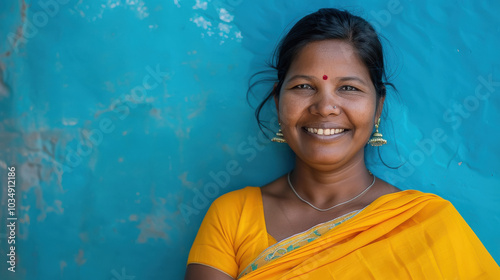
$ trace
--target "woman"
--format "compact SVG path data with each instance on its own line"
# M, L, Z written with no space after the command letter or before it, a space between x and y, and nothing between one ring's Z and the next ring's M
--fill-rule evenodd
M438 196L413 190L402 191L373 175L365 166L364 147L370 141L374 146L386 143L377 132L387 87L382 47L374 28L362 18L334 9L322 9L301 19L282 40L277 55L277 82L266 101L274 97L281 129L273 140L287 143L296 155L295 166L291 172L262 187L249 187L226 194L216 200L209 209L201 226L189 256L186 279L452 279L500 279L500 269L479 240L451 204ZM374 127L376 131L370 140Z

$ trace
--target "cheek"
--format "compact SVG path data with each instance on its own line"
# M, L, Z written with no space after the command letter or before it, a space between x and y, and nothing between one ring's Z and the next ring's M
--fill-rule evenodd
M370 98L365 100L357 100L354 102L344 102L342 105L343 111L349 119L353 124L359 127L371 126L374 125L374 121L375 111L376 110L374 102Z
M298 119L301 113L304 109L300 102L289 95L282 95L281 99L279 103L279 116L282 126L294 126L294 124Z

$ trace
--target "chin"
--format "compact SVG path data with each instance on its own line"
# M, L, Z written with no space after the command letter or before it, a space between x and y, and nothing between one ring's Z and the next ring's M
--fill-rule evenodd
M313 146L307 147L303 149L297 149L295 153L300 160L310 165L334 165L345 164L350 161L354 160L355 162L360 157L364 157L364 151L363 147L356 147L352 145L341 145L337 146L323 147Z
M301 157L301 160L311 165L335 165L340 163L344 161L346 157L345 153L332 152L328 153L322 152L316 152L312 153L308 153L305 155Z

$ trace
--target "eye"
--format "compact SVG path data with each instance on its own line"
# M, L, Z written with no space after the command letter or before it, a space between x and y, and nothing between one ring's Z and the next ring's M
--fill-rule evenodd
M313 89L312 86L311 86L307 84L302 84L298 85L292 88L295 89Z
M360 90L352 86L346 85L344 87L343 85L340 89L340 90L349 91L358 91Z

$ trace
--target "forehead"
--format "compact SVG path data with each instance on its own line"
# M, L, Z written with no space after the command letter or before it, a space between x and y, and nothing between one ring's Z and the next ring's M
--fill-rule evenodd
M322 71L323 73L316 74L321 77L324 73L330 76L347 72L358 75L367 76L369 77L369 73L367 68L360 58L353 46L344 40L324 40L309 43L300 50L295 57L290 66L289 73L303 72L307 72L311 74Z

